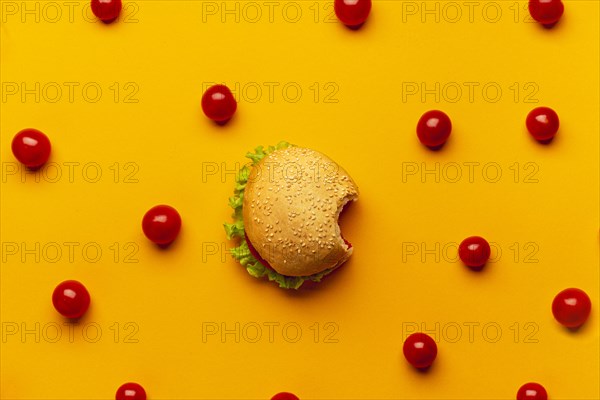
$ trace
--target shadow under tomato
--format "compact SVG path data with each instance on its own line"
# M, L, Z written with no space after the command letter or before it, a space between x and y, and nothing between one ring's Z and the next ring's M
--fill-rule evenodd
M452 145L453 144L449 143L452 139L452 135L450 135L447 140L443 143L439 145L435 146L428 146L423 144L419 142L417 142L423 145L421 146L427 150L434 152L438 152L445 148L446 148Z
M364 23L357 25L345 25L346 28L351 31L357 31L361 29L366 23L365 21Z
M486 270L487 263L483 265L475 267L469 266L464 266L471 272L476 273L478 274L483 273L484 270Z
M63 317L65 323L71 325L83 324L87 324L89 322L89 318L90 314L93 310L92 309L93 305L91 300L88 308L84 314L80 317L76 318L71 318Z
M434 364L433 364L428 367L422 368L415 368L415 370L420 374L424 374L422 375L433 373L431 372L434 368Z
M585 323L577 327L567 328L569 327L565 327L563 328L569 332L569 333L574 335L577 334L582 334L582 332L586 331L587 327L587 325L591 325L590 324L589 318Z
M34 167L32 167L24 166L25 170L26 173L33 174L40 174L42 169L52 163L54 162L52 160L53 156L52 150L47 160L41 165Z
M368 19L364 22L360 24L356 25L347 25L340 22L341 26L342 24L346 30L352 32L357 32L368 28L370 18L366 18Z
M560 19L559 21L549 24L541 24L542 27L546 30L550 30L554 28L556 26L560 24Z
M554 141L554 137L552 137L552 138L544 140L537 140L535 141L545 146L549 145Z
M159 252L174 251L173 249L174 249L178 246L178 242L180 242L179 238L177 238L171 242L164 244L160 244L150 243L154 248L158 249Z
M405 365L406 369L414 371L416 374L416 376L423 376L423 377L427 376L435 371L435 366L436 362L434 361L429 367L423 368L416 368L409 364L404 357L402 357L402 361Z
M219 126L224 126L228 125L231 120L235 118L233 117L232 117L228 119L223 121L214 121L215 124Z
M436 146L425 146L430 150L436 152L437 152L444 148L446 143L443 143L443 144Z
M235 126L237 118L236 117L238 111L230 118L226 120L222 121L214 121L206 117L206 116L200 109L200 117L205 127L207 126L216 129L214 130L220 132L224 129L230 128L233 126Z

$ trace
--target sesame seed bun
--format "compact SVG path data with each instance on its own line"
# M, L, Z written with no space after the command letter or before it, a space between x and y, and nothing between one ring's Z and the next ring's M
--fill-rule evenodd
M353 250L341 236L338 221L339 215L346 203L356 200L358 196L358 189L355 183L345 170L326 156L316 151L299 147L289 147L271 152L252 168L245 189L243 203L243 218L246 235L256 251L278 273L289 276L307 276L338 267L349 258Z

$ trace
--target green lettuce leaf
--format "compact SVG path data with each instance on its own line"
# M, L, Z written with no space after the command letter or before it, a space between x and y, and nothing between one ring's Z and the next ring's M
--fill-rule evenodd
M239 239L239 246L231 248L229 251L232 257L245 267L248 273L257 278L261 278L265 277L270 281L276 282L281 288L290 289L298 289L307 280L318 282L326 275L333 271L333 269L328 269L319 273L308 276L298 277L286 276L278 273L272 269L265 266L261 263L251 254L246 241L243 220L243 199L245 187L250 173L250 168L246 165L240 169L237 175L234 190L234 195L229 198L229 205L234 211L232 215L234 222L224 224L225 231L228 239ZM252 161L253 166L260 162L264 157L274 151L292 146L291 144L282 141L275 146L270 146L265 149L263 146L259 146L252 152L248 152L245 156Z

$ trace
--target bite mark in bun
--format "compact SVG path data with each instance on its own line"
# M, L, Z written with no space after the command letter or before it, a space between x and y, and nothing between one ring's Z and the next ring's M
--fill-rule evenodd
M266 149L259 145L254 152L246 154L252 161L252 165L243 167L238 174L234 194L230 199L230 205L234 210L234 223L224 225L228 238L240 238L240 245L230 250L232 256L244 266L251 275L259 278L265 276L278 283L280 287L297 289L307 280L319 282L322 278L343 264L352 254L353 246L341 236L338 220L340 214L346 204L358 198L358 188L346 171L326 156L314 150L293 146L284 141L275 146L271 146Z

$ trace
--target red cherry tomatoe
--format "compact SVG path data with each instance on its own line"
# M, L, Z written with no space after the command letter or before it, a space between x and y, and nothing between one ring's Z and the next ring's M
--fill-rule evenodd
M450 135L452 128L452 124L448 115L441 111L437 110L430 110L423 114L419 120L417 126L417 136L422 144L430 148L436 148L444 144Z
M147 211L142 220L142 229L147 238L153 242L160 245L166 245L174 241L180 232L182 221L180 216L176 209L167 205L158 205Z
M372 6L372 0L335 0L334 5L334 10L339 20L347 26L354 28L361 26L367 19L370 13Z
M459 256L463 263L469 267L476 269L478 269L484 266L490 258L491 250L489 243L483 238L479 236L471 236L462 241L459 246Z
M132 382L128 382L120 386L117 390L115 397L116 400L146 400L147 396L145 391L143 387L136 383Z
M55 308L64 317L73 319L80 318L88 310L90 303L90 295L84 285L77 281L73 280L68 280L59 284L54 290L52 297L52 301Z
M222 123L227 121L233 117L237 109L237 103L231 91L227 86L218 84L219 85L214 85L208 88L203 95L201 104L204 114L210 119L216 122Z
M530 111L526 119L526 125L529 132L537 141L547 141L554 138L559 128L559 118L557 114L553 109L546 107L539 107Z
M555 296L552 305L552 311L555 319L564 326L570 328L576 328L584 324L587 320L591 311L591 301L588 295L583 290L576 288L569 288L562 291Z
M561 0L529 0L529 11L532 18L543 25L550 26L556 23L562 17L564 10L564 6Z
M92 11L97 18L104 22L108 23L113 21L118 18L122 8L122 0L91 0L91 7Z
M15 135L12 142L12 151L16 159L30 169L36 169L40 167L48 161L51 150L51 145L47 136L39 130L28 128L22 130Z
M434 340L429 335L422 333L412 333L405 341L403 347L403 353L407 361L414 367L420 369L429 368L437 356L437 346Z
M547 393L544 387L537 383L531 382L525 384L520 387L517 393L516 400L547 400Z
M299 397L291 393L287 392L281 392L272 396L271 400L299 400Z

